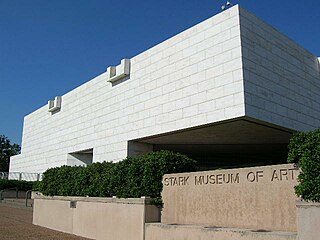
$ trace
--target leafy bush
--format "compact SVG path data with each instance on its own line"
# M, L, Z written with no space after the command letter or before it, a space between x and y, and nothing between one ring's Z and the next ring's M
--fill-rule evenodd
M135 157L129 157L117 163L104 162L102 163L95 163L87 167L73 166L65 166L48 169L43 175L43 179L38 187L41 192L46 195L77 196L89 196L102 197L115 196L125 198L134 197L149 196L154 198L158 198L158 203L160 203L160 197L162 189L162 178L164 174L191 171L195 170L195 161L182 154L164 151L154 152Z
M129 157L115 165L111 170L110 187L113 191L113 195L126 198L131 197L136 197L147 196L155 198L160 197L162 189L162 178L164 174L171 173L187 172L195 170L195 161L181 154L163 150L158 152L153 152L143 155L135 157Z
M288 162L294 163L298 163L300 167L301 171L298 177L299 184L295 187L296 194L305 200L320 202L320 129L314 131L305 133L299 133L295 134L290 141L289 145Z
M79 166L65 166L48 169L48 170L44 172L42 181L38 183L37 189L46 195L52 196L56 195L63 196L84 196L101 197L110 196L110 191L108 190L109 182L109 177L108 173L112 167L114 163L106 162L101 163L95 163L87 167Z
M0 179L0 190L15 188L18 188L18 190L23 191L27 191L32 189L33 183L34 182L24 181L14 180Z

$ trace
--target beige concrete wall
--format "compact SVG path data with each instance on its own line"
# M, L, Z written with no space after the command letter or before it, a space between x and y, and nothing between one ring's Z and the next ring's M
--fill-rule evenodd
M143 239L143 227L144 221L143 212L144 205L132 204L102 203L95 203L79 202L76 211L74 211L74 229L73 234L96 239L130 239L128 238L137 239Z
M73 234L73 210L68 206L70 205L69 201L59 200L38 199L34 199L33 220L33 224L60 231Z
M319 240L320 238L320 203L305 202L299 201L297 203L297 214L298 230L299 240Z
M210 240L214 239L221 240L296 240L296 233L280 232L255 232L251 230L237 229L215 228L209 228L201 226L189 225L168 225L159 223L161 224L146 224L146 240L198 240Z
M34 204L34 215L33 222L34 224L84 237L101 240L107 239L124 240L144 240L144 222L151 222L160 221L160 213L157 207L149 205L149 200L144 198L138 199L97 198L78 198L58 197L48 198L50 197L36 196ZM70 201L76 201L76 208L70 208Z
M294 232L297 230L296 221L296 197L294 192L294 188L298 172L291 163L283 165L279 165L237 169L175 174L165 175L163 179L164 188L162 194L164 203L164 207L162 213L162 223L179 224L194 224L223 227L229 227L259 229L285 231L290 231Z

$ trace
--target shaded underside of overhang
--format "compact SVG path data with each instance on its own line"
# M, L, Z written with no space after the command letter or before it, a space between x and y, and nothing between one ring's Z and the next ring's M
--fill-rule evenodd
M152 144L215 144L213 145L220 144L287 144L295 130L286 129L273 125L256 120L247 118L238 118L231 120L217 123L183 130L175 132L167 133L155 136L152 136L135 140L137 141Z
M198 161L198 169L203 170L219 168L246 167L250 166L269 165L286 163L288 149L287 148L289 141L295 130L286 129L250 118L244 117L207 125L159 135L136 140L134 140L141 143L152 144L154 151L163 150L169 150L182 153Z

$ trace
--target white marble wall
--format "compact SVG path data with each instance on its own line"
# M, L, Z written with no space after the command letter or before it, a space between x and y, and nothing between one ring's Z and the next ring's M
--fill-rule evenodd
M67 164L68 154L88 149L93 149L93 161L119 161L127 156L128 141L140 138L215 122L245 116L295 130L309 130L320 127L320 72L319 59L261 20L237 5L185 31L130 59L131 63L130 78L118 84L107 83L108 75L104 73L62 96L61 111L54 114L49 113L47 104L24 118L22 154L11 158L10 171L35 172L42 172L51 167Z
M246 110L246 116L248 116L288 128L305 131L320 127L320 68L318 58L281 33L252 14L241 8L240 13L241 37L242 52L243 56L245 96Z
M243 76L240 38L239 7L235 6L183 32L160 44L132 58L130 79L112 86L107 80L106 73L100 75L88 82L62 96L61 112L53 114L49 113L46 105L25 117L24 123L22 147L22 154L11 158L10 171L41 172L51 167L67 164L68 153L93 148L93 161L119 161L127 156L127 141L134 139L196 126L232 118L244 116L245 111L244 106Z

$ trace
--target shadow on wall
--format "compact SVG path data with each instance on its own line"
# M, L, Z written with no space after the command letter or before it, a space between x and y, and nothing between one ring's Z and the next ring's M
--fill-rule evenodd
M85 150L84 150L72 153L68 153L67 160L67 165L70 166L85 166L89 165L93 163L93 148Z

